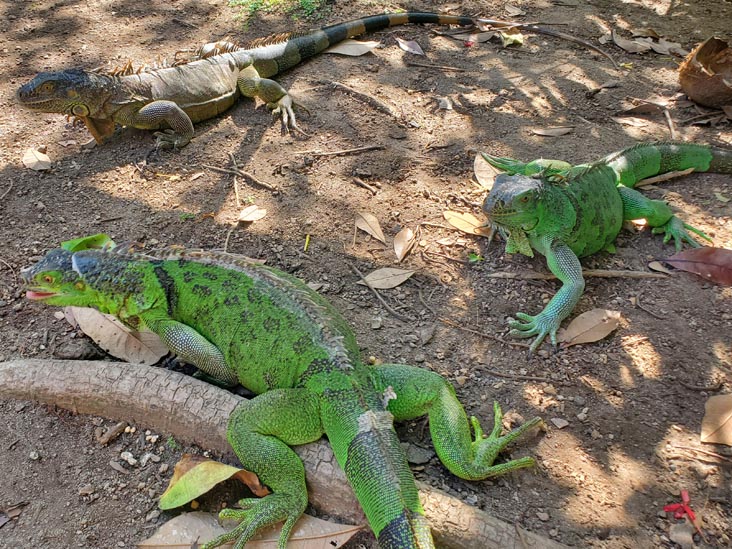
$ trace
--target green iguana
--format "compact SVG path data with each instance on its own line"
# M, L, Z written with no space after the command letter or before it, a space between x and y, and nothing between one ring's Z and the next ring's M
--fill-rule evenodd
M90 306L115 315L132 327L143 325L156 332L173 352L224 383L237 381L260 396L239 405L229 420L228 439L244 467L256 473L273 493L261 499L242 499L243 510L224 509L219 516L242 521L233 531L205 545L208 549L235 539L239 549L264 525L285 521L277 547L284 549L293 525L308 504L303 464L287 445L305 444L326 434L382 548L419 549L434 547L411 471L393 427L393 420L406 420L428 414L432 440L439 458L454 475L475 481L535 464L530 456L493 465L501 449L542 420L535 418L501 437L501 410L496 402L493 432L486 438L476 417L468 419L450 384L437 373L396 363L370 367L362 361L353 332L333 306L295 277L247 259L232 259L231 255L179 250L154 258L109 250L70 251L57 248L22 273L28 298L54 305Z
M603 250L614 251L613 243L625 220L645 219L655 234L665 233L664 243L673 238L678 251L684 242L694 246L700 245L687 233L687 229L708 240L704 233L683 223L664 201L648 199L632 188L640 180L663 173L689 169L732 174L732 151L708 146L683 143L662 142L637 145L609 155L592 164L572 166L562 161L541 159L526 163L511 159L482 155L492 165L507 172L496 177L494 186L482 205L491 225L498 228L507 239L506 253L520 252L533 258L533 249L545 256L550 270L562 283L562 287L537 316L517 312L518 321L509 322L512 336L524 338L536 336L530 347L532 353L548 334L554 346L561 321L571 313L582 295L585 285L578 257L583 257Z
M158 146L178 148L185 146L194 134L193 123L215 117L231 107L239 96L262 99L275 115L281 115L284 130L297 127L292 98L282 86L270 78L342 41L366 33L407 23L471 26L475 21L470 17L408 12L404 13L375 15L329 26L301 36L280 36L258 41L251 48L235 49L177 66L157 69L137 74L114 76L78 69L41 73L17 90L17 99L25 107L42 112L62 113L83 121L96 141L100 143L113 132L116 124L142 129L167 130L155 133Z

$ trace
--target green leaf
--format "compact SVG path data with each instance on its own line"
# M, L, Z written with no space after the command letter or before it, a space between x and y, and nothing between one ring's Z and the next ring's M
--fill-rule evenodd
M71 252L75 252L88 249L113 248L115 245L114 241L107 235L102 233L61 242L61 248Z

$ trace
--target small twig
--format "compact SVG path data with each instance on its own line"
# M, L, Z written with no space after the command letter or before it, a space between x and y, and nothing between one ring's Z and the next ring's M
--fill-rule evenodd
M688 384L684 382L680 382L681 385L687 389L695 391L699 391L712 392L717 391L721 389L723 384L720 380L717 383L711 386L706 386L694 385Z
M2 259L0 259L0 263L4 264L11 272L14 278L16 278L16 274L14 268L9 263Z
M116 217L105 218L95 222L98 224L100 224L114 221L122 219L124 219L124 216L114 216Z
M347 262L347 263L354 273L358 275L363 283L367 286L387 310L391 314L396 318L404 322L408 322L410 319L394 310L383 298L373 286L367 281L365 277L361 272L353 263Z
M697 452L720 460L728 462L732 462L732 458L713 452L705 450L687 446L677 445L671 445L672 448Z
M668 125L670 131L671 139L676 140L679 138L678 133L676 130L668 108L664 107L663 109L663 113Z
M369 95L352 88L342 83L335 81L325 83L335 89L340 89L352 95L380 111L393 117L397 116L388 105L377 99Z
M420 302L427 310L431 312L434 317L438 316L435 310L429 305L427 303L425 300L421 289L419 289L418 292L418 297Z
M445 254L437 252L431 252L426 250L423 252L427 257L432 256L442 257L441 258L461 264L466 265L470 263L468 260L463 260L451 257Z
M231 235L235 229L237 225L233 225L227 232L223 250L226 254L228 252L228 248L229 242Z
M357 177L354 177L352 181L357 185L368 190L374 195L376 195L378 191L378 189L372 186L365 182L361 179Z
M507 341L500 337L495 335L465 327L460 325L449 319L443 318L438 318L439 321L443 323L456 328L460 330L475 334L485 338L494 340L507 345L512 346L526 348L530 348L529 344Z
M382 145L371 145L369 146L359 147L350 149L346 149L334 151L329 151L323 152L319 150L295 151L295 154L306 154L314 156L334 156L351 154L368 151L375 150L382 150L386 147Z
M11 191L14 185L15 184L11 181L9 186L5 192L0 196L0 200L4 199L7 194Z
M438 69L459 72L468 72L467 69L460 68L451 66L430 64L426 63L422 63L413 61L407 61L407 66L414 66L434 69Z
M241 201L239 192L237 174L233 174L233 185L234 189L237 208L240 208L242 204ZM235 158L233 153L229 152L228 154L234 170L238 171L239 169Z
M632 188L637 188L657 183L666 181L674 178L684 176L694 172L694 168L689 168L684 170L679 171L667 172L663 174L657 176L644 179L636 183Z
M724 114L724 111L718 110L720 111L713 111L705 113L700 114L686 119L680 122L683 125L685 125L695 121L702 120L706 118L711 118L720 116Z
M658 314L647 308L640 303L639 297L636 301L635 306L649 314L655 318L661 320L665 320L665 317L662 316Z
M201 165L201 166L208 169L219 172L242 176L247 178L256 184L264 188L274 192L280 192L278 188L275 187L268 183L259 180L254 176L250 173L237 169L230 169L204 164Z
M514 380L529 381L533 381L550 383L554 382L550 379L545 377L524 375L515 374L510 374L489 369L485 368L481 368L481 371L487 372L487 373L496 377L510 379Z
M666 278L666 275L659 273L653 273L642 271L612 270L582 270L583 277L618 278L646 279L644 278L661 279ZM482 275L488 278L510 279L529 280L552 280L557 278L553 274L547 273L524 272L520 273L500 271Z

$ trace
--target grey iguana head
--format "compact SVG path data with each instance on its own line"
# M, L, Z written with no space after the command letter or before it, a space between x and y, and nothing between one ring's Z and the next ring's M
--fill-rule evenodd
M30 81L20 87L16 94L17 101L25 107L33 110L50 113L59 113L81 117L94 117L100 113L109 96L108 86L110 81L109 77L80 69L76 68L67 70L54 72L41 72Z
M490 223L500 228L509 230L514 229L531 230L537 225L540 219L540 201L543 193L544 185L541 179L522 175L512 175L500 174L496 178L492 189L484 201L482 208Z

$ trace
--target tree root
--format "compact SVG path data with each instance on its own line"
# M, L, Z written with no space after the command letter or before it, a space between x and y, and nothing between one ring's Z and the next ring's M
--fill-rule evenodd
M71 410L77 413L103 416L115 420L124 420L224 454L234 455L226 440L226 427L229 415L242 398L216 387L185 375L159 368L118 362L20 359L0 363L0 398L38 401ZM438 490L420 483L421 497L437 543L440 547L465 549L534 548L561 549L562 545L499 520ZM316 509L349 522L365 523L361 509L327 442L320 441L294 448L305 464L310 501Z

